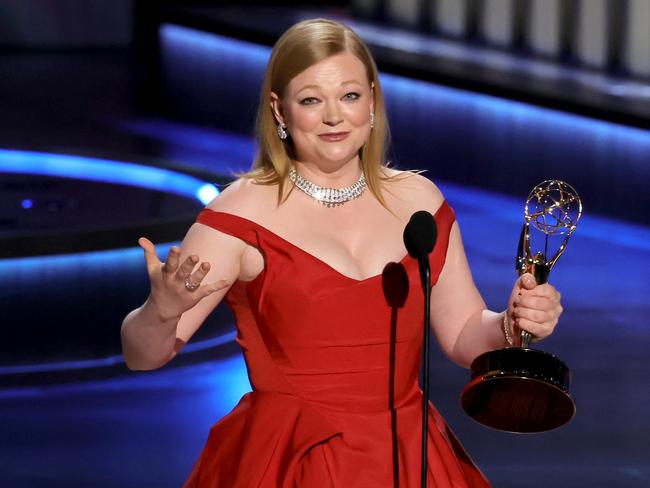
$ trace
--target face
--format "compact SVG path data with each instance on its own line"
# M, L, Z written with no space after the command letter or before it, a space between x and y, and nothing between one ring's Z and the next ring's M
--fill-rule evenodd
M329 169L334 169L352 161L358 161L359 150L368 139L370 132L370 115L373 110L372 90L363 63L355 56L347 51L327 58L302 72L292 79L285 91L283 99L273 92L271 96L271 105L277 121L285 124L294 144L297 161L314 163Z

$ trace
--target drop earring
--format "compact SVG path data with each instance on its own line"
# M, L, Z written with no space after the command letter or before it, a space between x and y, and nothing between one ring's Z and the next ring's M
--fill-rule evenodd
M278 135L281 140L285 140L287 138L288 134L286 130L285 131L286 127L283 123L279 123L277 126L277 133Z
M370 128L373 129L374 127L374 122L375 116L374 112L371 112L370 115Z

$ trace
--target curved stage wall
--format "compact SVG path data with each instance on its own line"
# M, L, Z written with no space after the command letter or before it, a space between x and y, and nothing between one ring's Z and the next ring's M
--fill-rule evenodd
M0 286L4 330L0 348L0 384L5 384L9 374L61 371L67 368L62 364L49 368L42 365L54 362L84 361L105 358L94 366L109 366L122 361L106 359L121 352L119 328L125 314L140 305L148 293L148 282L141 249L137 245L138 237L145 235L158 244L158 253L163 260L170 246L182 237L202 207L219 193L214 182L224 183L225 179L215 175L133 163L60 154L52 154L0 149L0 172L4 191L0 198L4 208L0 241L0 281L11 286ZM199 332L198 340L212 339L232 330L232 318L224 306L208 319L208 325ZM24 384L27 379L14 377L12 381Z
M381 79L386 95L393 147L393 161L398 167L428 169L429 178L448 180L504 192L524 199L534 185L545 179L563 179L572 184L581 195L587 212L596 212L623 219L649 223L650 193L646 191L650 176L650 135L646 130L527 104L383 73ZM162 24L159 33L162 84L166 103L174 113L188 119L251 134L262 75L271 48L173 24Z

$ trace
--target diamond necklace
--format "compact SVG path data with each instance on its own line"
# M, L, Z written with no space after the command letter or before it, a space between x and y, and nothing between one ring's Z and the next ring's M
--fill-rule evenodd
M359 197L363 194L366 187L366 180L363 171L359 178L353 185L340 189L324 187L317 185L298 174L294 166L289 169L289 179L296 187L320 203L327 207L333 207L342 205L347 202L355 199Z

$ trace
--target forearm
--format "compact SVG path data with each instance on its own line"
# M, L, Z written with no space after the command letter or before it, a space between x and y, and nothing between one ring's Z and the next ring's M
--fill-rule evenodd
M142 306L134 310L127 315L122 324L121 331L122 348L125 362L131 370L149 370L158 368L167 363L174 355L174 349L176 342L176 332L179 318L165 319L161 318L152 302L149 298Z
M498 313L485 309L481 309L470 316L461 330L455 342L450 355L452 359L458 364L464 367L469 367L474 359L481 354L487 351L503 348L508 345L503 330L503 325L504 312Z

